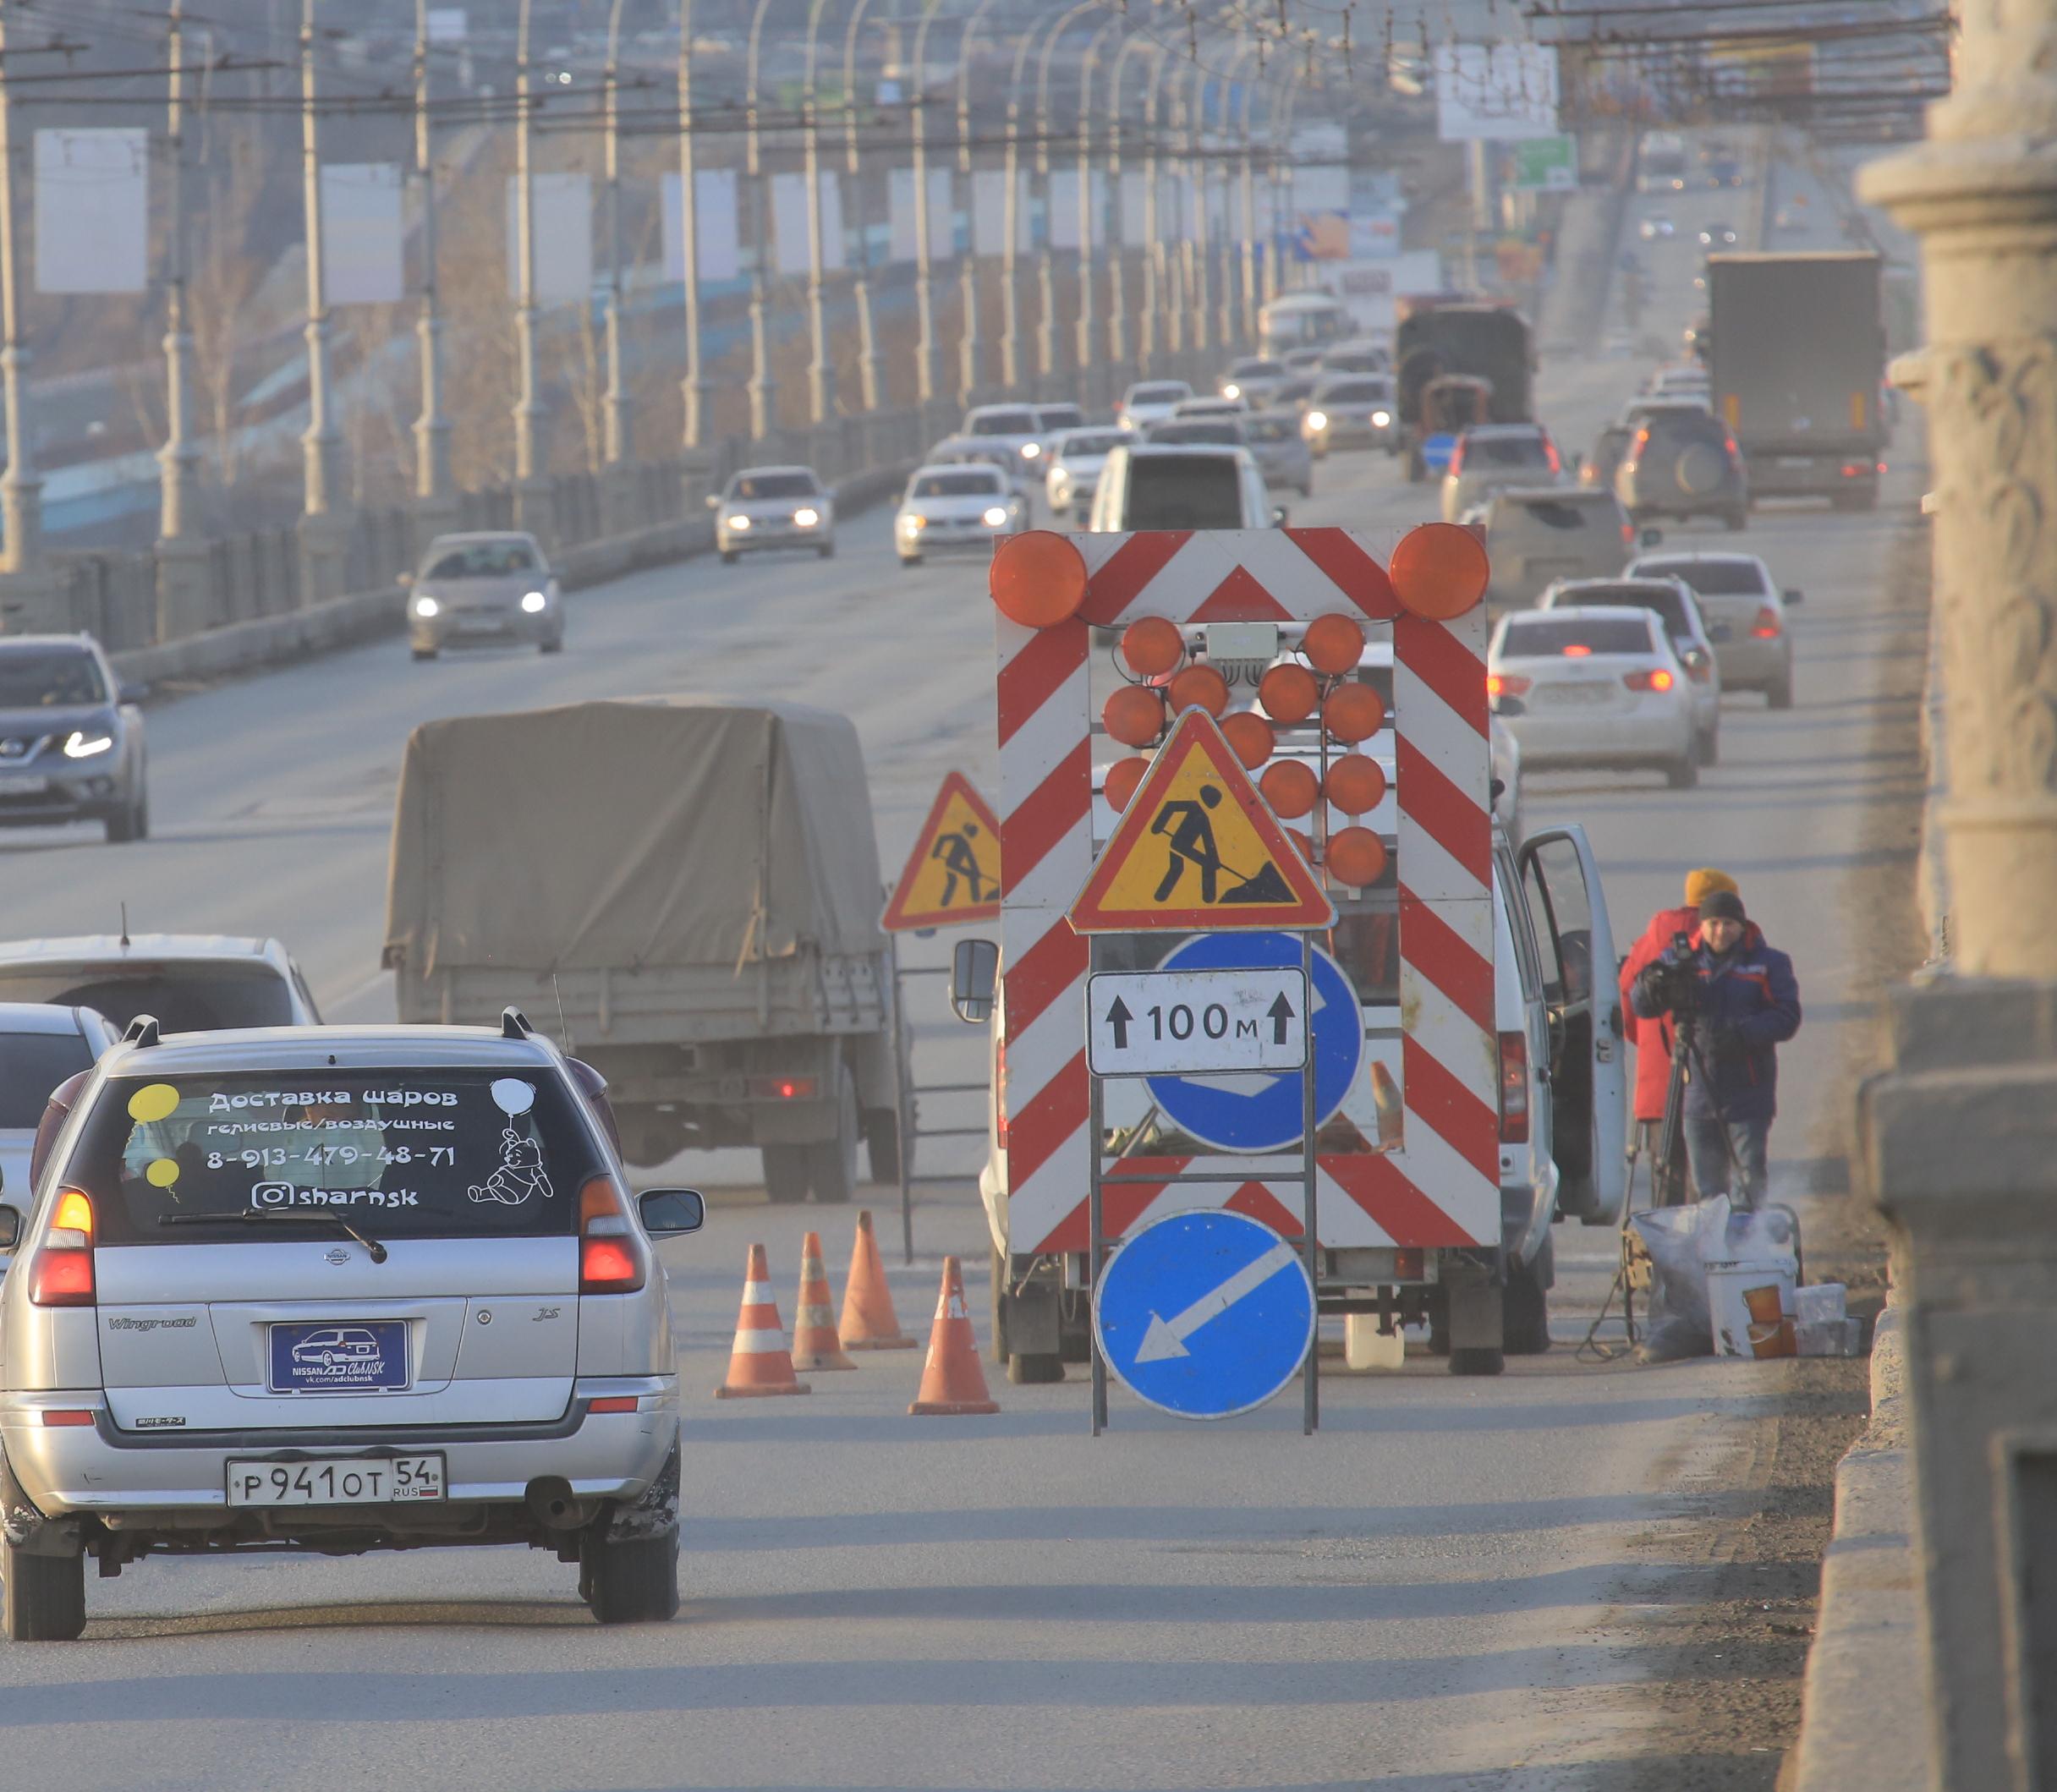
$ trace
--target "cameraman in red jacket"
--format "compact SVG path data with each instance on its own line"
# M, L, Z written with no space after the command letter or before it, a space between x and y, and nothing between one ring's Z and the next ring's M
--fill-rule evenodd
M1657 1164L1656 1153L1670 1068L1672 1032L1667 1019L1638 1017L1632 1005L1632 987L1640 973L1669 947L1676 934L1692 934L1699 925L1699 904L1714 891L1739 892L1736 880L1716 868L1698 868L1686 874L1683 907L1657 911L1623 962L1619 982L1625 1036L1636 1049L1633 1113L1636 1147L1652 1164L1653 1186L1662 1205L1687 1198L1687 1170L1682 1128L1672 1165Z

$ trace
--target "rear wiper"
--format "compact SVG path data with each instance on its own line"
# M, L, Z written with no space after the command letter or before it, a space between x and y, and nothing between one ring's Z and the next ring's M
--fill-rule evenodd
M387 1248L339 1213L317 1208L244 1208L211 1213L182 1212L161 1215L157 1223L162 1225L231 1223L249 1224L291 1223L326 1225L337 1228L365 1247L374 1263L383 1263L390 1255Z

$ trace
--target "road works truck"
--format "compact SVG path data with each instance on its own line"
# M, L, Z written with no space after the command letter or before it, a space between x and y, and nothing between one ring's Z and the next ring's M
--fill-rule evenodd
M1442 431L1439 419L1425 414L1424 405L1432 383L1454 378L1485 381L1484 422L1506 423L1532 422L1534 348L1528 321L1510 306L1420 299L1404 307L1395 339L1396 393L1412 479L1418 481L1440 470L1424 458L1424 444Z
M393 834L385 950L403 1022L496 1024L507 1005L562 1029L564 1045L604 1077L628 1162L654 1166L688 1148L757 1147L774 1201L848 1199L861 1136L875 1180L897 1176L897 1022L870 800L859 741L847 717L789 704L647 697L429 722L413 732L403 759Z
M1378 836L1353 841L1363 887L1325 880L1335 921L1314 936L1311 999L1319 1312L1379 1326L1425 1325L1455 1373L1495 1374L1507 1355L1547 1349L1553 1222L1616 1225L1626 1197L1624 1051L1614 943L1591 847L1574 825L1510 841L1493 824L1484 605L1436 616L1488 570L1469 531L1434 523L1402 541L1429 537L1442 568L1391 579L1366 537L1340 529L1020 536L996 552L1003 861L1002 943L961 941L952 1006L992 1027L991 1135L980 1186L993 1244L995 1351L1014 1381L1052 1381L1089 1356L1092 1266L1089 1202L1097 1165L1106 1243L1180 1208L1226 1207L1303 1237L1304 1106L1301 1072L1089 1078L1086 1038L1091 974L1300 966L1301 934L1246 929L1235 911L1285 869L1224 826L1241 800L1223 779L1189 783L1149 815L1158 771L1114 777L1132 792L1117 821L1092 764L1100 722L1135 739L1135 710L1172 676L1210 702L1317 860L1352 825ZM1084 935L1071 922L1104 880L1110 842L1140 842L1128 886L1141 906L1171 905L1149 927ZM1159 657L1091 690L1089 630L1154 634ZM1218 877L1177 863L1202 813L1210 814ZM1357 722L1324 749L1320 716L1352 711ZM1346 813L1307 789L1332 770ZM1007 608L1024 586L1039 599L1023 622Z
M1886 348L1881 311L1881 259L1867 251L1714 255L1708 261L1712 342L1709 359L1711 403L1742 452L1752 501L1768 496L1824 496L1838 510L1875 507L1886 426L1879 408Z

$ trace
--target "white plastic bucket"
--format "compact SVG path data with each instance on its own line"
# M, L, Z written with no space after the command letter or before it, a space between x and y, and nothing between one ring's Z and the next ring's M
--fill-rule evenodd
M1793 1319L1796 1264L1791 1258L1751 1262L1710 1263L1706 1267L1714 1352L1718 1356L1758 1359L1793 1356L1797 1351Z

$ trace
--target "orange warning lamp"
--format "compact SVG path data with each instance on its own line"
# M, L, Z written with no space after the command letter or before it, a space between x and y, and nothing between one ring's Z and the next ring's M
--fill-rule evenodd
M1323 725L1331 738L1347 745L1358 744L1377 733L1385 722L1385 705L1376 689L1368 685L1349 682L1332 691L1323 705Z
M1348 815L1359 815L1377 808L1385 794L1388 781L1379 762L1363 754L1352 754L1331 762L1324 781L1324 789L1330 804Z
M1307 627L1301 640L1301 651L1317 671L1333 677L1352 671L1358 666L1366 644L1363 627L1353 617L1335 612L1314 618Z
M1319 686L1315 677L1307 668L1293 662L1282 662L1266 670L1259 683L1259 697L1270 719L1280 724L1291 725L1306 721L1319 705Z
M1325 862L1328 871L1341 883L1360 889L1375 883L1385 868L1387 855L1382 839L1370 829L1355 825L1333 833L1329 839Z
M1159 677L1174 671L1184 657L1184 641L1177 627L1166 617L1152 617L1138 619L1125 629L1121 643L1122 655L1131 671L1141 677Z
M1469 529L1455 523L1431 523L1416 526L1396 544L1389 565L1389 576L1397 600L1407 611L1427 619L1445 621L1466 613L1483 600L1489 578L1489 562L1484 546Z
M1197 706L1205 710L1218 720L1227 707L1228 687L1225 677L1212 666L1198 665L1187 667L1171 680L1168 691L1175 711Z
M1245 767L1254 770L1270 757L1276 743L1271 722L1252 711L1241 711L1226 717L1221 723L1222 734Z
M1163 731L1166 714L1163 700L1156 690L1146 686L1124 685L1111 694L1103 708L1103 724L1109 737L1126 746L1143 747L1153 744Z
M1076 616L1087 595L1088 575L1084 562L1076 545L1067 536L1046 530L1028 530L1011 538L996 547L989 570L989 590L996 606L1009 619L1024 627L1044 629Z
M1277 816L1294 819L1308 814L1313 808L1320 790L1316 773L1303 759L1289 759L1277 761L1266 769L1259 781L1260 792Z
M1105 770L1102 791L1108 803L1118 813L1127 808L1148 767L1149 760L1140 757L1128 757L1111 763Z

